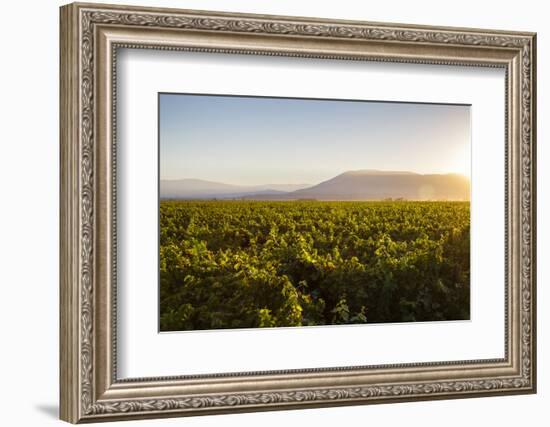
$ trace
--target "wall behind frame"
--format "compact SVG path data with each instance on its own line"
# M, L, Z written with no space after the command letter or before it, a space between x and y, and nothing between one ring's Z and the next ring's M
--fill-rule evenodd
M0 27L3 52L0 83L1 126L0 131L0 181L2 208L0 212L0 319L4 351L0 352L0 399L3 403L2 422L11 426L38 426L61 425L57 418L58 390L58 127L58 8L63 2L55 0L4 3L2 11L4 18ZM259 426L301 425L332 426L348 423L398 425L405 422L410 426L473 426L488 423L499 426L541 425L550 403L550 377L547 363L550 353L550 338L545 335L550 322L550 293L544 285L550 281L550 269L544 259L550 255L550 242L542 238L550 234L550 207L547 188L550 180L550 151L544 143L550 136L550 127L541 122L538 131L538 285L538 361L539 391L537 395L501 397L243 414L192 418L125 422L123 426ZM538 32L538 118L550 115L549 87L543 76L550 75L550 57L543 53L550 50L550 30L545 19L544 4L535 0L482 2L469 0L444 4L437 1L360 2L349 0L334 2L311 2L304 0L253 1L237 0L134 0L122 1L110 0L111 3L315 17L532 31Z

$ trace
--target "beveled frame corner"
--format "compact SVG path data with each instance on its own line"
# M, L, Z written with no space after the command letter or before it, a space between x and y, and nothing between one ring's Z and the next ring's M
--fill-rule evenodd
M60 418L73 423L112 420L298 408L526 393L536 392L536 258L535 83L536 37L534 33L431 27L391 24L119 6L77 3L61 7L60 120L61 157L60 244ZM505 355L503 359L261 372L184 377L119 380L116 374L116 184L116 54L118 48L185 50L194 51L378 61L497 67L506 69L506 177L506 260Z

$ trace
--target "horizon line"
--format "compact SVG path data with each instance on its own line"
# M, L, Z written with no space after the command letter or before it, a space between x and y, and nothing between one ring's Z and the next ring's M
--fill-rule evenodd
M377 169L356 169L354 170L347 170L320 181L316 184L329 180L346 173L361 172L378 172L382 173L405 174L420 175L424 176L429 175L459 175L471 181L471 177L459 172L439 172L424 173L409 171L401 171ZM225 181L214 180L202 178L192 177L170 178L163 178L159 176L159 181L175 181L194 180L237 186L250 186L273 185L317 185L310 183L302 182L298 183L282 182L272 182L264 183L266 182L243 184L237 184Z

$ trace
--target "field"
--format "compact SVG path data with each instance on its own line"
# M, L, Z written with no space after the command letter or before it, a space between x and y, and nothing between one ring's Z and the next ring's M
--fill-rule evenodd
M160 207L160 331L323 325L469 319L470 296L470 206L468 202L326 202L307 201L271 202L248 201L180 201L162 200Z

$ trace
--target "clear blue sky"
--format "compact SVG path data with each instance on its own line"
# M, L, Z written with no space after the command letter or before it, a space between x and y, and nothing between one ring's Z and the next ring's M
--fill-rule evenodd
M347 101L176 94L160 94L160 179L194 178L239 185L272 184L316 184L349 170L370 169L409 171L421 173L459 173L470 176L470 106Z

